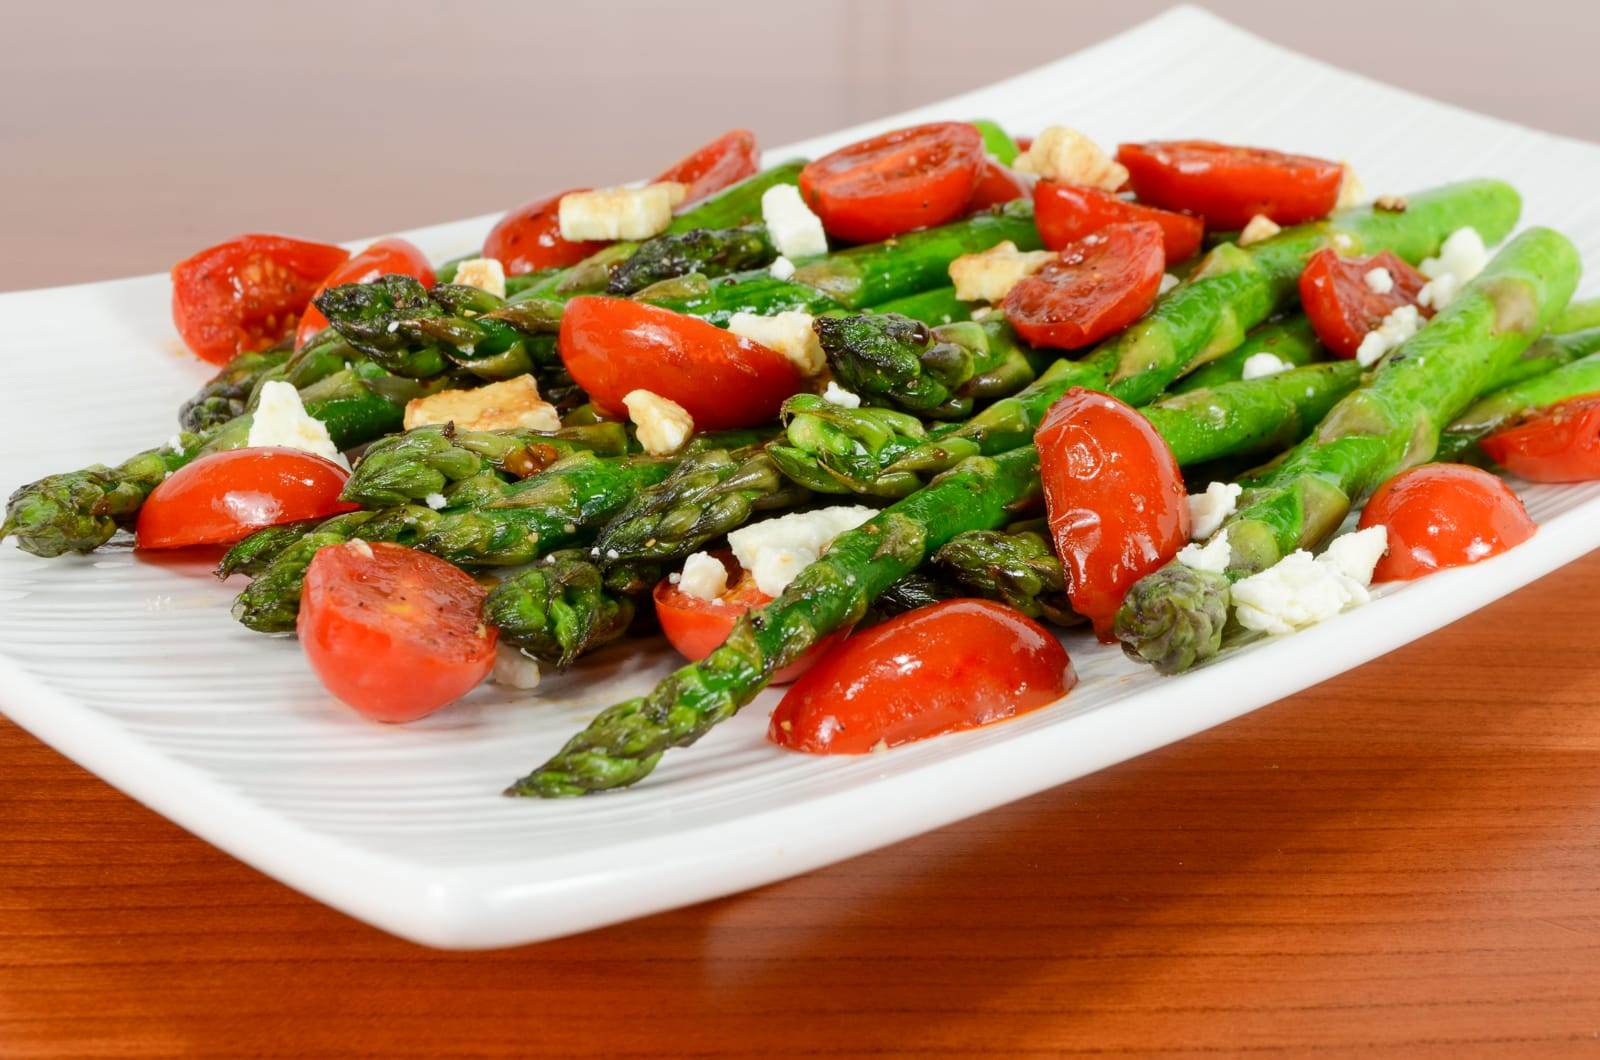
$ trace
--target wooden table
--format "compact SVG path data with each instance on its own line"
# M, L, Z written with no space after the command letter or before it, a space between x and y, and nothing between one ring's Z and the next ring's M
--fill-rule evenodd
M768 1055L1001 1055L1265 1051L1364 1055L1380 1044L1414 1055L1593 1053L1600 1033L1600 662L1594 630L1600 556L1594 556L1414 646L1201 737L981 817L785 884L572 939L502 953L440 954L402 943L309 901L197 841L0 720L0 1057L269 1054ZM12 13L22 48L0 65L0 99L32 101L0 119L0 156L14 163L0 205L0 289L148 271L230 231L268 227L343 237L498 208L539 188L632 175L640 159L744 121L773 143L938 97L1060 54L1163 6L1156 0L1065 8L1051 28L993 45L992 29L1047 9L1024 0L859 7L818 0L800 22L758 8L675 4L669 16L636 3L522 8L523 32L474 33L461 9L413 2L407 12L297 0L252 10L217 4L154 17L143 4L29 5ZM1323 57L1515 118L1592 136L1600 121L1587 52L1600 15L1556 4L1455 9L1352 0L1342 20L1307 20L1295 5L1229 0L1218 9ZM573 107L533 110L559 152L516 141L514 113L455 105L494 93L533 97L578 81ZM635 77L600 78L580 48L528 48L534 33L586 41L601 31L625 36ZM691 27L714 14L729 31L782 32L803 63L725 49ZM354 85L404 100L416 52L450 79L404 105L364 106ZM397 164L392 148L447 116L453 133ZM749 114L750 84L780 103ZM605 114L612 136L594 138L590 114ZM494 157L463 160L459 152L488 143Z

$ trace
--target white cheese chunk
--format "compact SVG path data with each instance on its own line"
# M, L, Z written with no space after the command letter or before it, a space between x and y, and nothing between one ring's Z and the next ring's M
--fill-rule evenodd
M1011 167L1022 173L1049 180L1087 186L1114 193L1127 182L1129 174L1126 168L1112 158L1093 141L1080 132L1064 126L1048 126L1034 139L1026 152L1019 154Z
M667 398L644 389L636 389L624 395L622 400L630 418L636 427L639 442L646 452L655 455L668 455L679 450L694 433L694 424L690 415L682 406Z
M253 410L250 429L246 441L247 447L288 447L321 456L347 467L347 462L333 443L326 426L306 412L295 387L287 382L271 381L262 385L257 407Z
M691 596L708 601L716 602L727 591L727 569L721 560L704 552L697 552L687 557L677 581L677 589Z
M796 267L789 258L780 254L769 267L769 274L780 281L787 281L795 275Z
M1463 282L1452 273L1445 273L1428 281L1418 292L1418 304L1423 307L1432 309L1436 312L1448 306L1460 292Z
M1366 287L1375 294L1388 294L1394 290L1394 278L1387 268L1379 266L1367 271L1363 278Z
M864 506L835 506L808 512L796 513L746 525L728 534L728 542L741 566L752 575L759 590L771 596L778 596L804 568L814 562L837 536L862 524L875 515L875 510Z
M1481 235L1472 227L1466 226L1456 230L1442 243L1439 256L1425 258L1418 267L1420 272L1431 280L1448 273L1456 277L1462 284L1476 277L1488 263L1490 256Z
M496 650L496 658L490 679L494 684L519 690L532 690L540 684L541 670L537 661L511 645L499 644Z
M1186 544L1176 555L1175 560L1195 570L1221 574L1226 571L1231 560L1231 547L1228 541L1227 531L1222 531L1203 546L1197 543Z
M641 240L660 234L671 222L673 208L684 200L686 186L675 182L662 182L639 188L609 188L569 193L561 198L558 209L561 238L571 241L602 240Z
M1237 245L1243 247L1266 240L1278 234L1282 231L1281 227L1270 218L1260 213L1254 215L1240 232L1237 241Z
M1342 165L1342 172L1341 181L1336 202L1336 208L1342 209L1364 202L1367 198L1365 190L1359 177L1351 164L1345 161Z
M821 219L804 202L797 187L791 184L779 184L767 189L761 197L762 217L773 245L784 257L791 258L821 255L829 251Z
M1241 377L1244 381L1268 376L1289 370L1292 365L1270 352L1255 353L1247 358L1242 366Z
M428 508L435 510L440 510L447 506L447 499L442 493L432 492L425 495L424 502Z
M1189 495L1187 500L1191 523L1190 536L1192 541L1205 541L1212 537L1236 508L1237 501L1242 492L1242 487L1237 483L1213 481L1203 493Z
M1365 587L1370 586L1375 567L1388 548L1387 528L1381 524L1336 537L1319 558L1319 562L1331 564L1346 576L1355 580Z
M1379 326L1364 337L1357 350L1356 359L1364 367L1369 367L1417 333L1423 322L1417 307L1408 303L1398 307L1386 316Z
M552 432L560 428L560 416L555 407L542 399L532 374L525 375L469 390L447 390L408 402L403 423L407 430L420 426L450 423L463 430L490 430L520 428Z
M481 257L462 261L458 266L453 282L459 285L472 286L502 298L506 297L506 276L503 265L498 259Z
M1163 273L1158 290L1158 295L1164 295L1179 285L1181 282L1178 277L1170 273Z
M834 380L829 380L822 395L823 399L829 403L840 407L853 409L861 407L862 401L859 395L840 387Z
M767 316L742 311L733 314L728 323L728 331L777 351L792 362L804 376L811 377L820 373L826 364L826 358L813 327L814 317L801 311L787 311Z
M1013 241L1003 241L981 252L962 255L954 259L948 267L948 273L955 288L956 297L963 301L979 300L994 303L1002 301L1013 286L1057 257L1052 251L1019 251Z
M1322 555L1314 558L1305 550L1297 550L1268 569L1237 582L1230 590L1237 620L1246 628L1270 634L1284 634L1313 625L1370 599L1368 591L1374 567L1387 545L1387 531L1380 525L1336 539Z

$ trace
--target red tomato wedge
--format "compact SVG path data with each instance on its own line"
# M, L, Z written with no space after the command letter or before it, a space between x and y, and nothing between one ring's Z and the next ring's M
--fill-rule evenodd
M1156 223L1143 221L1109 225L1061 249L1058 259L1014 285L1003 302L1006 317L1021 337L1035 346L1078 350L1122 330L1143 315L1157 298L1165 261L1163 231Z
M623 298L584 295L567 302L558 333L558 347L568 372L604 414L623 418L623 395L642 388L681 404L701 431L755 426L775 419L783 400L804 388L804 381L794 364L780 353L694 317Z
M1355 357L1363 339L1381 324L1389 313L1406 304L1416 305L1418 294L1428 281L1416 269L1389 251L1364 258L1343 258L1330 248L1324 248L1310 256L1299 278L1299 288L1302 304L1320 341L1336 356L1348 359ZM1380 268L1388 271L1389 290L1376 289L1366 281L1368 274ZM1431 310L1422 309L1423 315L1431 315Z
M321 518L357 508L339 499L349 472L322 457L291 448L257 447L215 453L200 457L174 472L153 490L139 511L135 541L140 549L167 549L206 544L231 544L262 528L305 519Z
M296 632L313 670L332 694L367 717L396 724L419 719L460 698L488 675L494 663L498 631L483 622L479 613L487 592L464 572L441 559L394 544L356 541L319 550L306 571Z
M530 202L510 211L498 221L487 237L482 249L483 256L498 259L508 275L523 275L544 269L565 267L575 264L608 244L597 241L569 241L561 238L559 221L559 204L562 196L590 189L580 188Z
M1255 214L1264 214L1282 226L1319 219L1334 210L1344 170L1338 162L1264 149L1196 140L1120 144L1116 159L1129 170L1130 181L1139 200L1160 208L1201 215L1211 230L1242 229Z
M1190 521L1186 487L1171 447L1136 410L1108 395L1073 387L1050 408L1035 435L1050 531L1063 564L1073 609L1091 620L1100 638L1109 643L1111 623L1127 591L1140 578L1170 561L1189 539Z
M963 212L973 213L1024 197L1027 193L1025 186L1009 169L986 159L977 184Z
M1035 187L1033 195L1036 223L1045 246L1055 251L1111 224L1140 221L1153 222L1161 227L1166 264L1170 265L1193 256L1201 247L1204 225L1199 218L1130 202L1117 195L1086 186L1041 181Z
M1055 637L1032 619L995 602L977 599L955 599L920 608L853 635L820 658L783 697L769 722L768 739L784 747L815 754L857 754L995 722L1059 700L1077 681L1067 653Z
M662 632L674 648L689 661L699 661L722 645L738 620L746 613L769 603L774 599L758 588L752 575L742 569L730 553L719 552L711 554L723 563L729 574L727 590L713 602L681 591L669 578L662 578L653 591L653 598ZM792 682L838 639L841 634L835 633L823 638L799 659L776 672L769 683L775 685Z
M1551 483L1575 482L1600 479L1600 395L1590 395L1567 400L1486 437L1479 446L1495 462L1526 480Z
M175 265L171 270L173 319L180 336L191 351L209 362L223 364L238 353L262 349L288 336L323 280L349 257L349 252L337 246L266 234L250 234L209 248Z
M1374 568L1374 581L1412 580L1445 568L1468 565L1503 552L1533 536L1537 528L1513 491L1501 479L1481 469L1459 464L1428 464L1404 471L1384 483L1365 505L1359 524L1362 529L1380 525L1387 527L1387 551Z
M333 287L356 283L368 283L382 275L397 274L413 277L429 288L435 284L435 277L427 258L414 244L399 238L387 238L375 242L351 258L326 277L313 296ZM307 341L329 326L328 320L315 305L308 305L296 331L296 349L303 348Z
M754 174L758 170L759 158L755 133L737 128L725 134L679 161L655 178L655 183L671 181L686 185L685 204L695 202Z
M922 125L890 132L852 144L807 164L798 177L801 195L820 218L828 234L852 242L880 241L908 231L942 224L960 215L973 195L986 160L981 133L972 125L957 121Z

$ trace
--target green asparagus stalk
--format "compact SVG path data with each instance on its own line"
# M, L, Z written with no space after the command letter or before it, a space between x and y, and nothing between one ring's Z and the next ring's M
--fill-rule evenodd
M1452 422L1442 434L1436 460L1459 461L1480 456L1475 449L1483 438L1529 414L1572 398L1600 392L1600 327L1585 331L1544 339L1535 346L1549 344L1581 352L1570 363L1494 391L1475 402Z
M1012 531L977 530L959 534L933 554L933 564L956 579L971 594L1001 602L1029 616L1065 626L1081 623L1082 618L1074 613L1067 595L1063 567L1044 536L1033 530Z
M925 567L899 578L874 599L862 622L863 626L877 623L904 613L957 597L970 594L960 585Z
M1563 334L1600 327L1600 298L1573 299L1551 325L1551 333Z
M957 299L953 286L945 286L895 299L867 308L868 313L893 313L931 325L948 324L971 319L974 303Z
M580 655L620 637L626 631L635 614L637 592L618 591L581 548L553 552L542 561L506 579L490 591L483 606L483 620L499 629L503 641L524 649L544 663L563 669Z
M1015 160L1020 151L1016 142L1005 129L993 121L985 119L974 119L969 123L977 128L983 138L985 152L1001 165L1010 166Z
M1327 357L1305 314L1297 313L1285 318L1264 323L1249 333L1238 348L1202 366L1180 379L1171 389L1176 393L1218 385L1242 378L1245 361L1258 354L1268 353L1293 366L1302 366Z
M257 383L262 377L284 365L293 353L292 341L287 341L264 350L243 352L234 357L193 396L179 408L179 425L185 431L198 432L219 426L244 412Z
M851 493L890 498L904 497L923 486L921 477L911 472L893 473L882 470L926 440L930 433L917 417L894 409L867 407L851 408L833 404L814 394L801 394L787 400L780 413L786 425L784 441L770 444L767 451L783 475L811 490L824 493Z
M666 234L644 242L624 261L610 271L605 289L611 295L631 295L661 281L697 273L711 278L768 266L778 257L764 225L752 224L728 229L697 229L679 234Z
M231 547L223 556L215 572L220 580L239 573L255 579L262 573L285 551L315 532L342 534L341 541L358 535L359 528L378 514L372 511L360 510L322 519L309 519L265 528L250 535Z
M1136 583L1116 618L1116 633L1127 651L1166 672L1178 672L1217 654L1226 618L1229 582L1267 568L1296 548L1315 548L1335 531L1352 507L1395 472L1433 458L1443 427L1513 364L1570 299L1581 267L1576 250L1563 235L1535 227L1509 243L1448 307L1383 361L1367 383L1341 401L1313 433L1251 487L1223 528L1232 553L1226 573L1196 571L1176 561Z

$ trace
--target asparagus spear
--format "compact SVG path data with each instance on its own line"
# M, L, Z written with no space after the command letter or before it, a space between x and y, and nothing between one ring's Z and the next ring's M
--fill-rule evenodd
M485 621L499 629L503 640L528 651L541 661L563 669L579 655L621 637L635 616L637 589L631 592L607 578L582 549L570 549L553 552L542 561L500 583L487 595L482 612ZM641 576L636 568L626 574L631 585L654 583L654 573Z
M974 304L958 299L952 286L944 286L895 299L869 307L865 311L873 313L894 313L932 325L947 324L971 319Z
M1571 398L1600 392L1600 327L1543 340L1535 346L1549 344L1581 352L1581 356L1550 372L1529 378L1494 391L1475 402L1452 422L1442 434L1437 459L1444 461L1459 461L1476 455L1476 444L1487 436L1532 412L1549 407Z
M1552 333L1561 334L1592 329L1600 326L1600 298L1574 299L1557 317L1551 326Z
M958 580L965 589L979 596L1001 602L1029 616L1062 625L1081 624L1082 618L1074 613L1067 595L1062 565L1044 536L1033 530L1010 531L976 530L957 535L932 555L934 564Z
M340 540L347 540L358 535L359 528L378 514L372 511L360 510L322 519L309 519L265 528L250 535L234 545L223 556L215 572L220 580L235 574L243 574L255 578L265 571L282 553L315 532L341 535Z
M665 234L644 242L625 260L610 271L605 288L607 294L630 295L658 282L694 273L712 277L768 266L778 256L764 225L752 224L735 228L719 229L702 228L679 234Z
M1242 378L1245 361L1258 354L1269 353L1292 366L1301 366L1327 357L1309 321L1303 313L1296 313L1285 318L1264 323L1249 333L1238 348L1200 367L1181 378L1171 389L1180 392L1212 386Z
M178 418L180 426L184 431L197 432L219 426L246 411L246 404L259 380L268 373L283 366L293 353L292 340L262 350L243 352L234 357L197 392L180 407Z
M1116 619L1116 633L1127 651L1166 672L1179 672L1216 654L1220 647L1231 581L1268 568L1296 548L1315 548L1336 530L1350 509L1393 473L1430 459L1438 448L1441 428L1499 376L1507 371L1567 302L1575 288L1581 262L1568 239L1550 230L1534 227L1508 244L1444 311L1383 361L1368 383L1342 400L1313 433L1253 484L1223 528L1232 553L1226 574L1194 570L1176 561L1135 583Z

